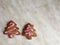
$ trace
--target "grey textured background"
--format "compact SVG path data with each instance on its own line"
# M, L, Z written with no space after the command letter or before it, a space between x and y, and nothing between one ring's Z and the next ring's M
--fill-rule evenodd
M60 45L60 0L0 0L0 45ZM22 29L25 24L29 22L33 24L34 25L36 29L37 37L33 38L32 40L28 40L24 37L20 35L18 36L16 36L12 39L8 38L8 36L3 34L4 28L4 26L5 28L8 21L9 21L12 20L16 22L18 27L20 28L19 31L22 32Z

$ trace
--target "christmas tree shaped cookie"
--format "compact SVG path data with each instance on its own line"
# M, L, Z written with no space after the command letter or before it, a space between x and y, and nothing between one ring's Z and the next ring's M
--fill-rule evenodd
M29 24L26 24L23 30L22 35L26 37L28 39L32 39L32 37L36 37L37 35L35 32L34 26L32 24L28 23Z
M9 38L13 38L15 34L16 35L20 35L20 32L18 30L20 29L18 28L16 23L12 21L9 21L6 28L5 29L4 34L8 35Z

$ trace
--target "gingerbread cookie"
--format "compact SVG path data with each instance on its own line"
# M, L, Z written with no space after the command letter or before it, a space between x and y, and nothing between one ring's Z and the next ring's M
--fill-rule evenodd
M11 21L9 21L6 28L5 29L4 34L8 35L10 37L8 38L13 38L15 34L16 35L20 35L20 34L19 30L18 32L19 28L15 26L17 25L15 22Z
M31 24L29 23L25 25L23 30L22 35L24 36L28 39L32 39L32 37L36 37L37 35L35 32L34 26Z

